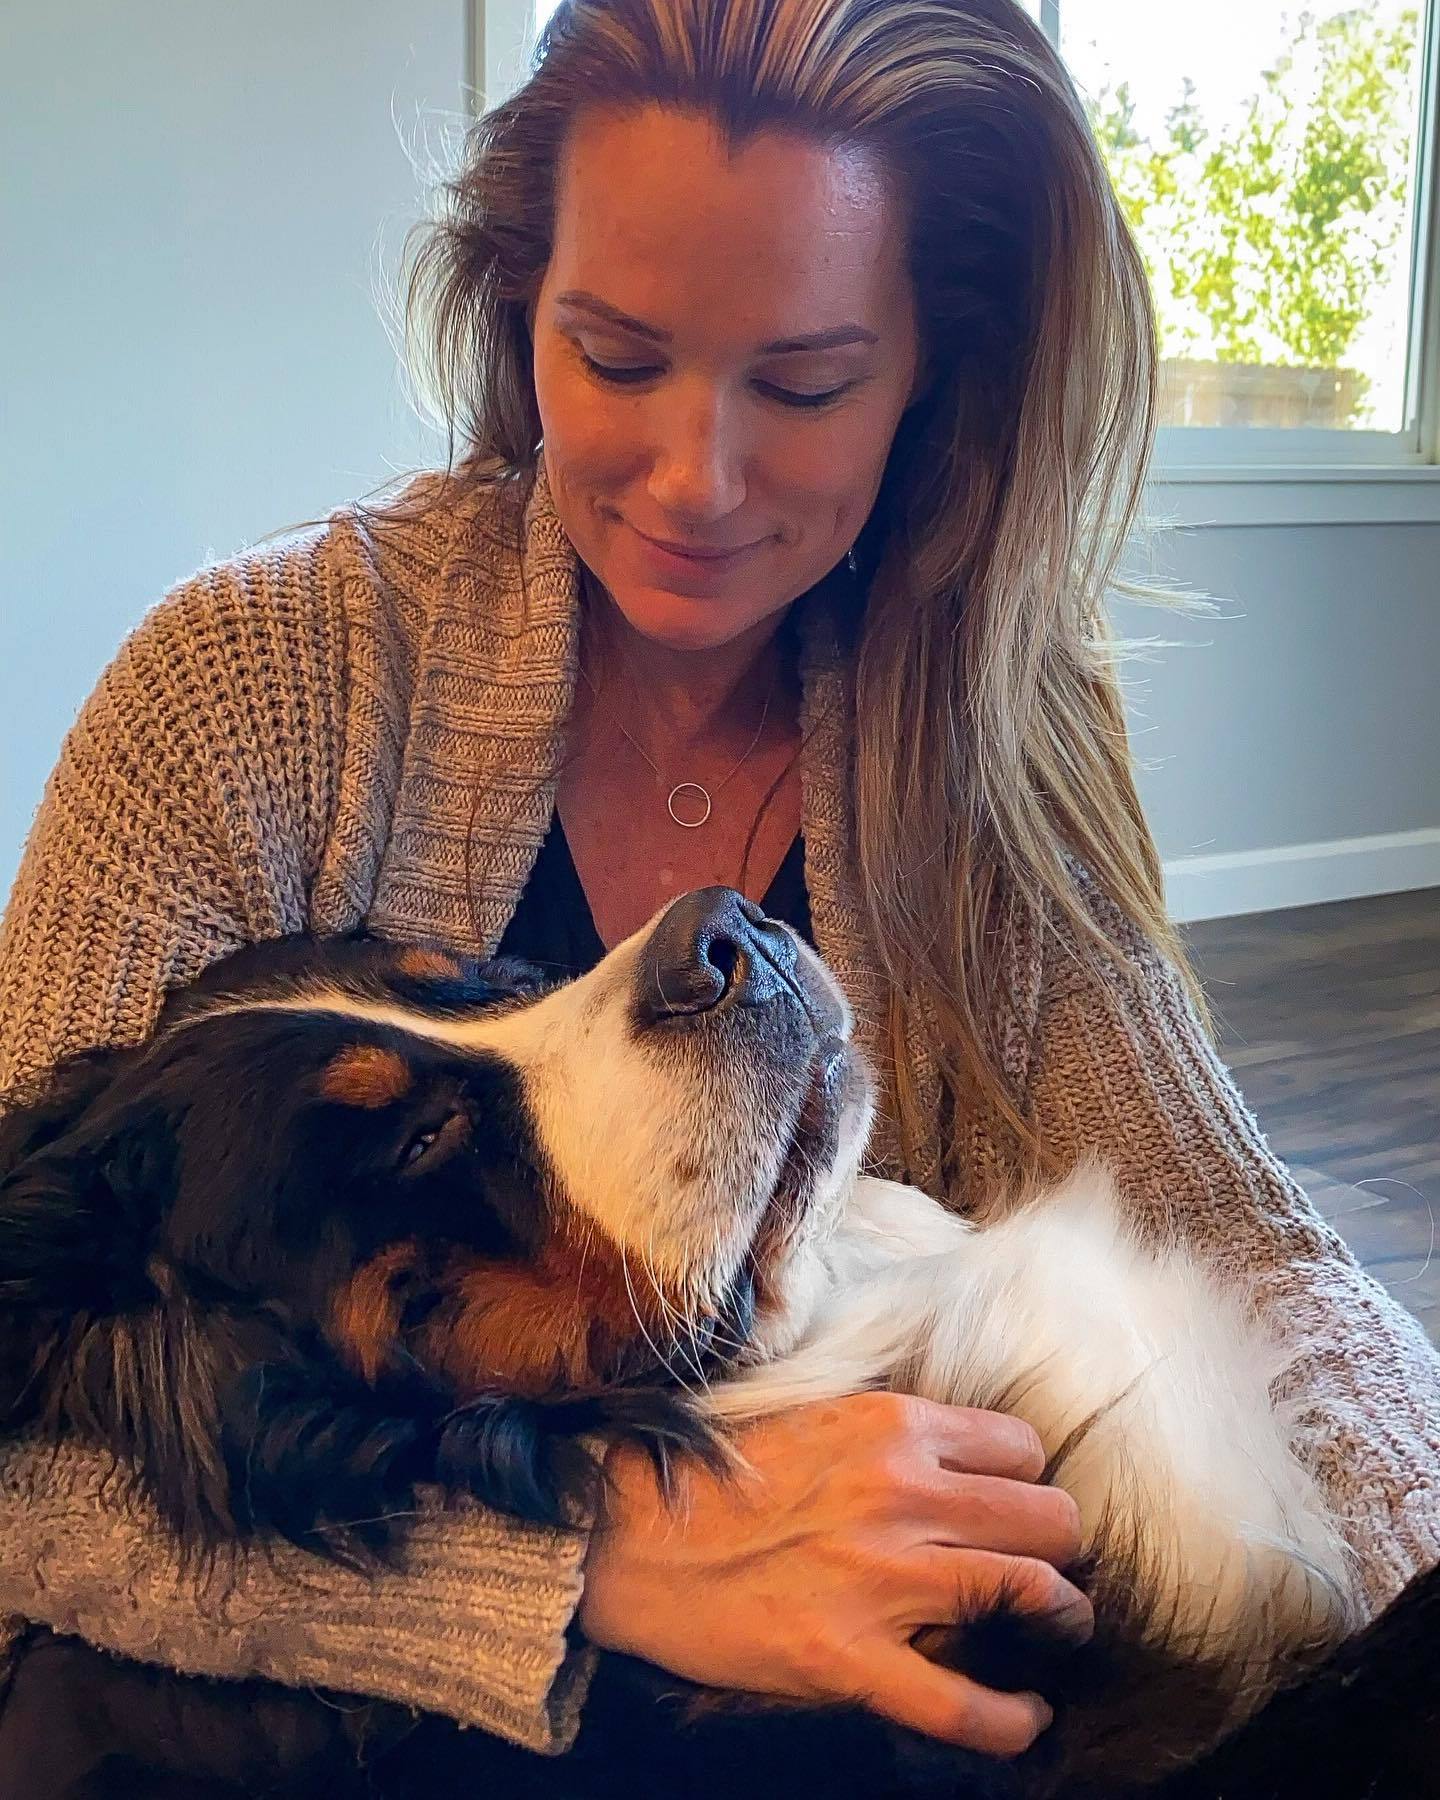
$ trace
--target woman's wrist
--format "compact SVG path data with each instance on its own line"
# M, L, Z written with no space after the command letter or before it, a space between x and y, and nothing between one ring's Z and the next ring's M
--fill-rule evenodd
M638 1640L636 1632L650 1612L643 1589L644 1559L637 1553L645 1542L647 1525L661 1518L665 1503L653 1468L646 1457L626 1446L610 1450L605 1461L605 1500L590 1534L582 1570L583 1588L575 1620L587 1639L599 1648L644 1656L645 1648Z

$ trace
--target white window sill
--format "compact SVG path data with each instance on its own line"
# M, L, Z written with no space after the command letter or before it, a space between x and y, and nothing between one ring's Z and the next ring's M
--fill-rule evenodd
M1440 465L1331 464L1154 466L1146 491L1145 513L1152 522L1187 528L1407 523L1440 524Z

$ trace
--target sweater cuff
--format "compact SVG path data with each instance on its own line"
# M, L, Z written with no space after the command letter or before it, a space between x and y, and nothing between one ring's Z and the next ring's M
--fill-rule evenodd
M526 1526L472 1504L421 1508L396 1565L361 1571L331 1564L276 1541L205 1561L187 1560L138 1484L102 1454L79 1446L41 1447L31 1442L0 1450L0 1647L12 1615L83 1639L99 1648L184 1673L231 1679L262 1677L290 1687L317 1686L433 1711L495 1733L533 1751L555 1755L572 1744L597 1653L568 1633L582 1588L587 1532Z
M1381 1429L1370 1439L1340 1437L1333 1465L1327 1470L1322 1457L1319 1472L1324 1480L1328 1475L1332 1501L1357 1558L1365 1612L1372 1617L1384 1610L1415 1577L1440 1565L1440 1463L1435 1442ZM1388 1454L1385 1463L1376 1463L1377 1442Z
M1433 1514L1397 1519L1394 1536L1374 1546L1373 1560L1367 1572L1367 1596L1372 1616L1385 1609L1410 1581L1440 1565L1440 1524Z

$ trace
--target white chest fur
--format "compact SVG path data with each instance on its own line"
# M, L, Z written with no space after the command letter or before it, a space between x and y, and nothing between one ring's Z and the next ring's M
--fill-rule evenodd
M1054 1473L1080 1506L1088 1550L1131 1559L1167 1638L1203 1654L1267 1662L1302 1641L1333 1634L1345 1622L1351 1585L1344 1542L1294 1438L1294 1421L1272 1403L1271 1386L1290 1358L1245 1307L1179 1248L1142 1246L1126 1229L1110 1179L1091 1168L998 1223L972 1228L914 1189L862 1177L824 1254L826 1276L808 1323L792 1352L713 1390L714 1411L740 1419L881 1384L949 1403L1003 1409L1033 1424L1052 1458L1078 1432Z

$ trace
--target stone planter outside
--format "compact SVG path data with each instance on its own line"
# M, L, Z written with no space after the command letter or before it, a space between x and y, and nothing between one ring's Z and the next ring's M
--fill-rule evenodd
M1161 364L1159 421L1162 425L1185 426L1346 429L1353 426L1369 385L1366 377L1354 370L1218 362L1195 359L1172 359Z

